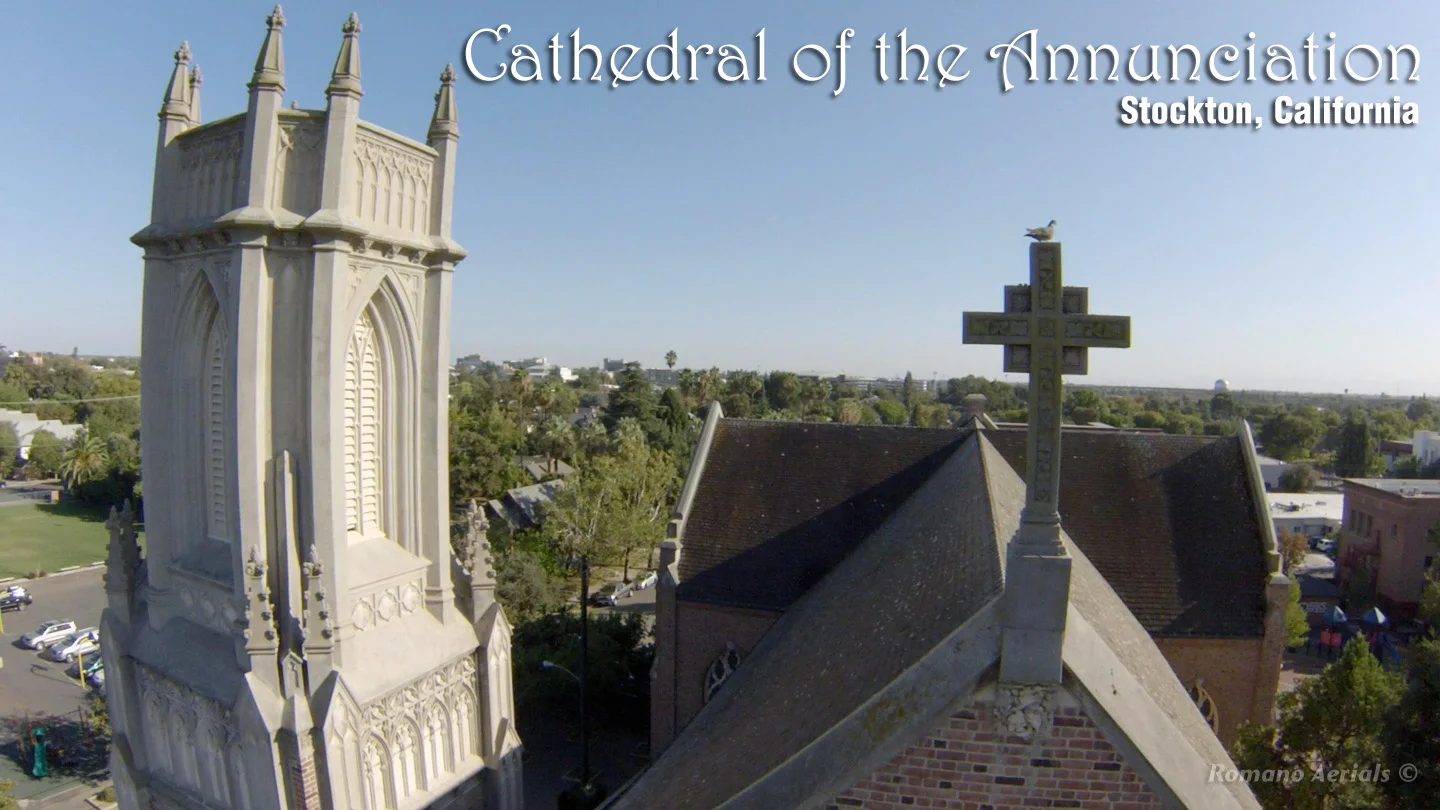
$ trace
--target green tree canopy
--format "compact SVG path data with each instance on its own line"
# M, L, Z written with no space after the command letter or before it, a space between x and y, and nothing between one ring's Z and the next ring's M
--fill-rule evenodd
M42 430L33 434L25 469L25 477L30 480L39 480L58 477L61 473L65 458L65 448L58 438L48 431Z
M1255 781L1249 784L1264 807L1294 810L1362 810L1380 806L1381 797L1377 781L1333 781L1311 778L1316 771L1342 770L1353 774L1381 763L1383 751L1379 740L1387 712L1403 694L1402 678L1383 669L1361 636L1346 644L1339 659L1315 677L1304 680L1293 692L1281 694L1277 700L1278 718L1274 725L1242 724L1233 752L1235 763L1240 770L1265 770L1304 774L1300 780L1280 782Z

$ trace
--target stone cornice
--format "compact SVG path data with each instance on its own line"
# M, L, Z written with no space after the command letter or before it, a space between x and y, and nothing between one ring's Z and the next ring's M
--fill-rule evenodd
M356 254L373 254L377 258L402 261L432 269L449 271L468 254L456 243L448 238L392 233L377 235L343 217L302 219L286 210L276 217L266 209L240 209L215 220L174 228L151 225L133 235L130 241L146 250L146 258L161 259L195 255L245 244L275 248L306 248L329 244Z

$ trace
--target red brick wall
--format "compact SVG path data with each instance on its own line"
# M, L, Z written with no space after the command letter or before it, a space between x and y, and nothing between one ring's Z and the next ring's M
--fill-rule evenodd
M1154 638L1155 642L1185 688L1190 689L1198 678L1214 700L1218 711L1219 728L1217 735L1227 747L1233 742L1240 722L1249 721L1267 723L1272 720L1274 693L1279 677L1279 670L1269 673L1269 704L1262 708L1257 704L1266 702L1261 691L1263 639L1206 639Z
M949 720L875 772L826 804L827 810L908 810L912 808L945 808L956 810L1030 810L1034 808L1082 808L1088 810L1149 810L1163 805L1079 708L1060 708L1050 735L1030 741L1000 733L996 726L991 702L978 700L952 714Z
M657 661L656 669L657 677L671 677L671 683L652 683L651 755L658 755L703 707L706 675L713 662L733 643L743 658L782 614L772 612L725 607L675 600L678 627L674 646L667 642L672 637L658 625L666 619L657 613L657 656L673 656L673 660ZM676 721L672 733L663 714L671 710Z

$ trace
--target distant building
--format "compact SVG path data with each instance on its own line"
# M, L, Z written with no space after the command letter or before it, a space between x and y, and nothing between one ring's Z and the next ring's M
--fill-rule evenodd
M1330 492L1301 494L1283 493L1267 493L1270 514L1277 531L1284 529L1312 538L1321 538L1332 532L1338 532L1342 524L1344 515L1344 494Z
M1334 568L1314 571L1303 571L1294 576L1301 590L1300 605L1312 627L1316 627L1325 624L1324 615L1330 607L1338 605L1341 592L1334 580Z
M1345 583L1358 583L1374 592L1379 603L1396 617L1412 614L1417 606L1426 575L1435 562L1437 551L1431 535L1440 525L1440 480L1394 479L1348 479L1345 483L1344 517L1337 559L1337 579Z
M42 431L48 432L63 442L68 441L76 436L84 428L77 424L65 424L58 420L41 420L34 414L4 409L0 409L0 423L10 423L14 429L18 440L15 454L18 459L24 460L29 458L30 449L35 436Z
M1387 440L1383 440L1378 443L1377 451L1384 461L1387 474L1393 474L1397 463L1409 458L1414 454L1413 442Z
M1213 388L1215 392L1223 392L1229 390L1229 384L1227 380L1223 379L1217 379L1214 384Z
M604 358L602 362L601 370L608 373L612 373L622 371L626 365L624 359L616 359Z
M538 527L542 518L541 511L543 505L552 502L564 484L564 480L555 480L509 490L501 498L489 501L485 506L489 519L502 521L514 531Z
M575 469L563 461L545 456L520 456L515 463L537 484L551 479L564 478L574 473Z
M1440 432L1430 431L1416 431L1412 439L1412 453L1422 467L1431 465L1440 462Z
M837 377L831 382L842 382L855 388L857 392L864 393L882 389L900 392L904 386L904 378L882 378L846 376L842 379ZM933 381L912 377L912 383L914 391L931 391L933 387Z
M1282 476L1287 472L1294 468L1294 465L1269 456L1257 455L1257 459L1266 491L1274 491L1279 489Z

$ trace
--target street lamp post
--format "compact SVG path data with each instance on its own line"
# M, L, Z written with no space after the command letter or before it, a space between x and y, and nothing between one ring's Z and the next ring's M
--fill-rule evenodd
M577 682L580 695L580 713L582 744L582 763L579 783L574 792L567 791L561 795L561 808L590 808L596 806L604 797L604 793L593 781L590 759L590 732L588 712L588 690L587 685L589 574L588 558L582 557L578 561L581 576L580 603L581 621L580 648L578 658L578 674L550 661L542 661L542 668L561 670Z

